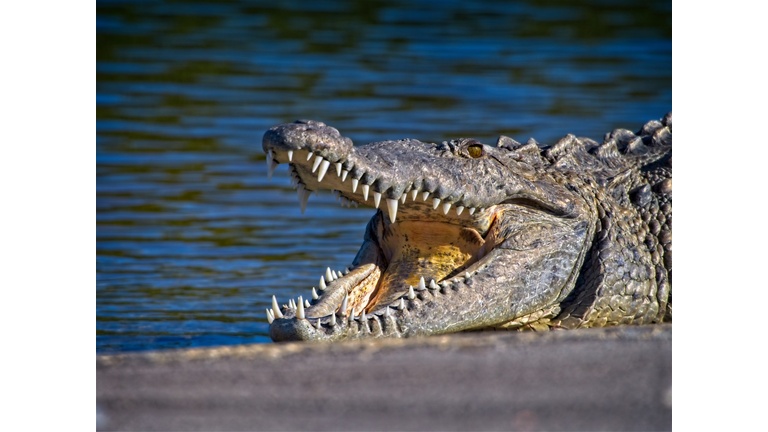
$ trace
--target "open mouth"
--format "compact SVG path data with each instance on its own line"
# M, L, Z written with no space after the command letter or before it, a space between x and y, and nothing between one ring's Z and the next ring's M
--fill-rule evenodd
M272 310L267 311L270 321L293 312L298 319L317 319L319 323L370 315L385 315L390 307L401 308L404 300L412 300L422 291L438 291L449 287L452 278L471 278L472 268L494 247L496 238L493 223L496 213L495 207L487 208L466 207L458 203L443 202L432 194L414 189L403 191L398 199L385 197L358 179L350 178L340 163L333 164L310 151L279 151L271 149L267 151L270 178L279 160L289 163L290 182L297 190L302 214L312 193L322 188L332 190L343 206L365 204L377 208L385 207L373 217L367 229L363 246L351 265L342 271L327 270L311 293L312 298L292 300L280 310L275 299Z

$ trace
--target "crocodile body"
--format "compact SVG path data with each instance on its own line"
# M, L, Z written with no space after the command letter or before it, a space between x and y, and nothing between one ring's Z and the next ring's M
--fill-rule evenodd
M262 139L271 175L278 163L288 163L303 213L310 193L321 188L334 190L343 205L364 204L378 208L366 229L363 244L351 266L341 272L327 270L309 296L279 307L276 298L267 313L272 340L336 340L376 337L407 337L477 330L539 330L671 322L671 179L672 113L646 124L636 133L620 128L606 135L602 145L591 139L568 135L552 146L542 147L532 139L524 145L502 135L494 147L466 138L435 144L410 139L378 142L356 147L336 129L317 121L303 120L270 128Z

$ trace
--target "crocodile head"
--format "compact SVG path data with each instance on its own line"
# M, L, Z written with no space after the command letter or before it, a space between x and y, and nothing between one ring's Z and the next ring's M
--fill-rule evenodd
M363 243L351 266L341 272L327 270L310 296L280 307L273 296L273 308L267 311L272 340L337 340L370 337L407 337L497 327L554 314L573 288L595 233L599 212L591 180L572 175L573 164L583 162L569 157L552 163L533 140L523 146L504 136L493 147L468 138L435 144L410 139L377 142L357 147L336 129L318 121L303 120L274 127L265 133L263 143L271 176L278 163L288 163L293 183L297 187L302 214L311 193L322 188L333 190L343 205L368 205L378 209L366 228ZM575 146L586 149L584 142L570 135L548 150L553 156Z

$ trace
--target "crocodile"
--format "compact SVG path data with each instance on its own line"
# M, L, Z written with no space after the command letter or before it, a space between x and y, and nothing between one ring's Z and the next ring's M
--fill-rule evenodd
M412 139L376 142L356 147L336 129L318 121L302 120L269 128L262 139L270 180L278 163L288 163L292 185L297 189L302 214L311 192L329 188L345 206L364 204L378 209L366 227L362 246L350 266L340 271L327 269L306 299L302 297L279 306L275 295L267 312L270 337L275 341L305 340L322 341L386 337L411 337L467 331L541 330L671 322L672 113L646 123L636 133L620 128L606 134L602 143L569 134L551 146L543 146L531 138L524 145L502 135L493 147L467 137L433 144Z

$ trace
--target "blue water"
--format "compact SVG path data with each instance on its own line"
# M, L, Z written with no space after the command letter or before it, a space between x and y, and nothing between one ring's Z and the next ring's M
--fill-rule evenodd
M533 136L541 143L552 143L569 132L601 141L603 134L617 127L635 129L672 109L671 2L548 2L549 8L534 2L360 2L348 1L211 3L111 2L97 3L97 323L96 348L99 353L179 347L269 342L265 312L273 293L282 301L308 293L326 267L340 269L352 262L373 208L341 208L328 191L311 197L304 216L282 165L268 184L261 139L268 127L302 118L324 121L359 143L408 137L433 142L459 137L473 137L490 144L502 133L522 142Z

